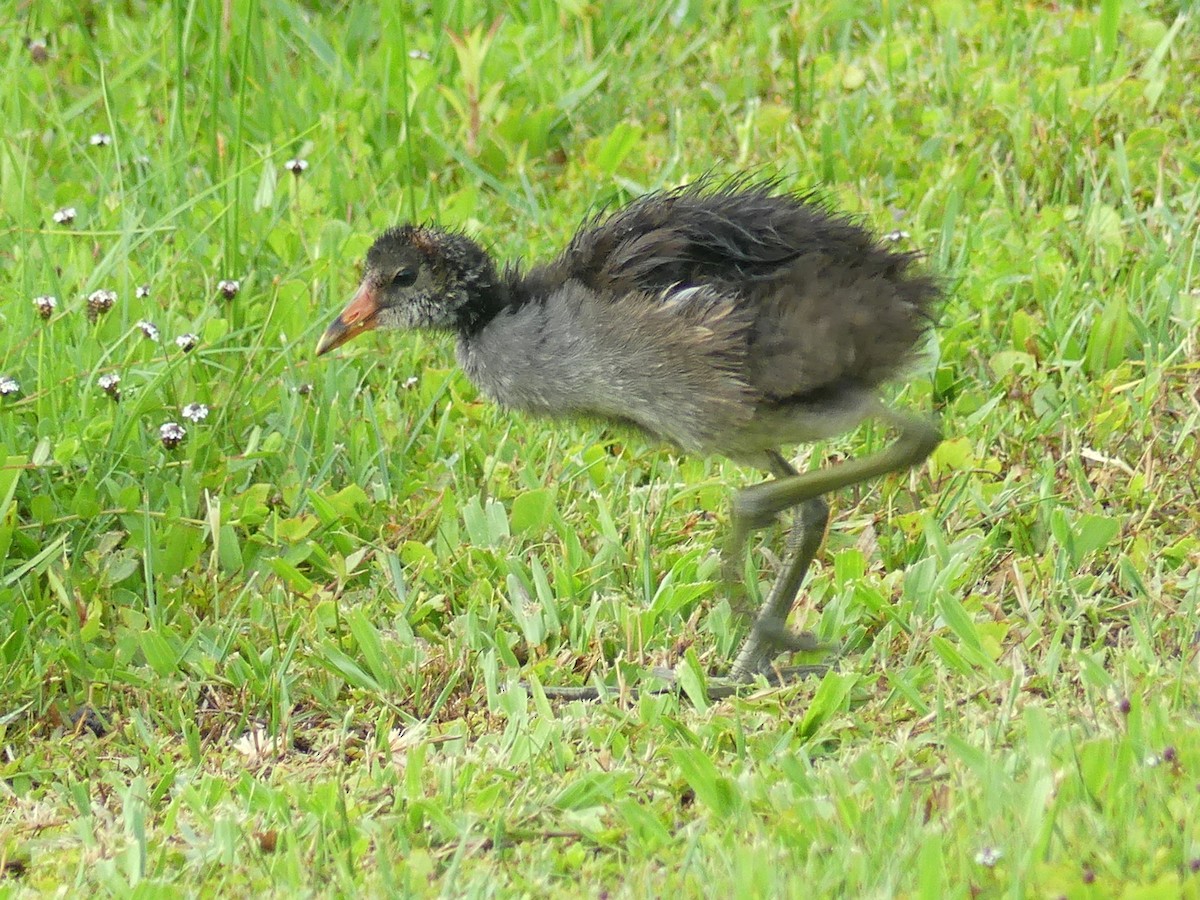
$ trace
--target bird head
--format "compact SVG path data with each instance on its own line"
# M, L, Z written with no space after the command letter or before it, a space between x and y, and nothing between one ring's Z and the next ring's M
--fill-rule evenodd
M326 330L316 348L317 356L326 353L365 331L376 329L425 329L446 330L468 327L479 313L479 307L497 288L497 278L494 264L483 249L463 235L431 227L406 225L385 231L368 250L359 287L352 300Z

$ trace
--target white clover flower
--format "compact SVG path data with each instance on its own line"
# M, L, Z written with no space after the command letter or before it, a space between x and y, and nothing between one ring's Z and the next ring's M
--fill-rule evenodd
M149 284L144 284L137 287L135 292L135 296L140 299L148 298L151 292Z
M136 323L136 327L141 330L146 338L150 340L157 341L160 335L159 330L153 323L145 320L141 320Z
M57 301L56 297L49 295L42 295L34 298L33 302L39 315L44 319L50 318L57 306Z
M92 135L89 139L89 143L93 146L109 146L112 142L112 138L110 134L103 132L99 132Z
M119 375L115 373L107 373L97 378L97 385L109 396L114 400L119 400L121 395L119 387L121 379Z
M186 405L182 410L181 415L186 419L195 423L199 423L208 417L209 413L209 409L207 405L193 402Z
M1002 848L991 846L984 846L975 854L975 862L979 865L989 868L993 868L1004 855Z
M185 428L180 424L173 422L166 422L160 428L160 438L161 442L166 449L174 449L183 441L187 433Z
M0 396L8 396L16 394L20 392L20 385L16 380L6 375L0 377Z
M78 211L73 207L66 207L56 210L53 214L53 221L58 224L71 224L76 217Z
M107 313L113 306L118 298L115 291L104 289L99 289L89 294L87 302L87 314L89 321L95 322L101 314Z
M186 333L175 337L175 344L184 352L190 352L198 344L199 340L198 335L191 333Z

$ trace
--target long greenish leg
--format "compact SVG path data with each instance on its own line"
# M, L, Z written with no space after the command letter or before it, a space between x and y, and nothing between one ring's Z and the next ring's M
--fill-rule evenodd
M896 441L883 450L862 459L848 461L829 468L798 474L779 457L775 456L792 474L742 489L734 498L733 531L728 551L732 560L740 559L751 532L772 523L781 512L792 507L801 506L789 543L790 551L784 567L756 619L734 663L732 673L734 679L747 680L767 671L772 659L782 651L814 649L821 647L811 635L790 633L785 625L796 595L822 539L828 510L822 495L874 478L913 467L925 460L942 438L932 423L878 406L874 413L901 433ZM779 471L773 458L772 471Z
M742 579L740 573L743 564L742 553L733 552L728 546L723 554L723 577L731 589L740 590ZM766 451L767 470L776 481L798 476L798 472L777 450ZM785 553L788 557L803 540L804 526L804 516L797 514L793 519L792 526L786 539ZM823 532L824 523L820 526Z
M829 507L821 496L802 503L794 512L792 526L786 539L784 564L755 623L756 627L771 634L782 650L817 650L820 646L813 635L803 633L792 633L786 628L785 623L813 560L823 541L828 521ZM796 477L799 473L776 451L768 451L768 457L771 471L777 479Z
M777 480L793 477L799 474L795 468L777 451L767 451L768 467L771 475ZM786 547L789 552L802 540L804 524L801 515L796 515L793 520L792 527L788 535Z
M823 540L829 512L826 502L820 496L805 501L798 509L794 526L788 538L788 550L783 568L777 577L733 664L731 674L735 681L747 681L759 673L766 673L774 657L784 651L811 651L823 648L812 633L790 631L786 623L807 573Z

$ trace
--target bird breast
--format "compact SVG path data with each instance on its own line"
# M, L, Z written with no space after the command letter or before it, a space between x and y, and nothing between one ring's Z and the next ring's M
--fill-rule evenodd
M743 378L749 323L732 298L709 286L670 289L655 294L636 292L608 297L572 280L545 296L500 313L476 334L459 338L458 359L467 376L490 398L510 408L556 417L591 417L635 425L650 435L693 452L720 452L721 436L744 426L752 414L753 399Z

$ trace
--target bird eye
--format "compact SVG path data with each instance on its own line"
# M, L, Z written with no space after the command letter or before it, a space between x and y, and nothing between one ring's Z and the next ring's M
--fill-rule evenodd
M393 287L402 288L413 285L417 279L417 273L415 270L401 269L395 273L391 283Z

